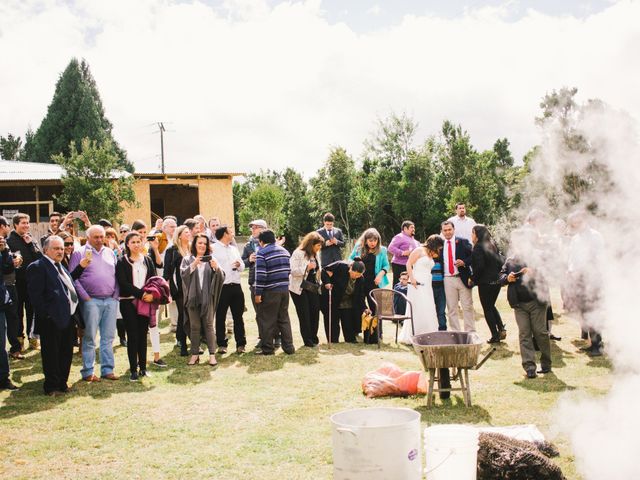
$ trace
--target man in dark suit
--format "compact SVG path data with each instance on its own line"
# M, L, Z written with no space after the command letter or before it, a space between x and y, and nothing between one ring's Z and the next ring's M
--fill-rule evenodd
M334 227L335 217L330 213L326 213L323 218L324 226L316 231L323 237L324 241L320 254L321 266L323 268L328 265L337 261L343 260L342 251L342 247L345 245L342 231L338 228Z
M447 220L440 225L444 242L441 259L444 271L444 284L450 330L461 331L458 312L458 303L462 308L464 323L464 330L468 332L475 332L475 326L472 294L469 282L472 251L472 245L468 240L455 236L455 227L452 221Z
M45 376L44 393L50 396L57 396L67 392L69 388L67 384L72 360L74 335L75 331L71 316L78 306L78 296L70 275L60 263L64 254L63 240L59 236L53 235L46 239L43 246L44 256L27 267L26 277L29 293L35 313L35 329L40 334L43 371Z

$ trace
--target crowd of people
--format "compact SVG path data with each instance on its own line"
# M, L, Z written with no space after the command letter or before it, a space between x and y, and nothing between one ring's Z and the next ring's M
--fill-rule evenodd
M174 321L177 347L189 366L199 365L205 343L210 367L217 367L217 356L228 354L227 315L230 311L236 355L248 351L244 320L247 304L241 284L243 270L248 269L248 286L258 329L255 354L272 355L280 348L288 355L296 353L288 310L290 298L294 304L304 347L318 347L321 313L327 342L354 342L377 343L382 333L382 321L375 332L362 328L362 315L376 315L376 306L370 293L378 288L393 288L395 311L411 318L402 327L398 341L410 344L413 334L450 330L476 333L472 289L476 286L492 344L502 342L508 333L495 303L503 285L508 285L507 298L515 313L523 368L529 378L552 371L549 324L552 313L546 280L562 269L573 288L561 285L565 309L577 309L584 326L583 335L591 340L588 354L602 354L602 338L589 319L593 317L598 294L580 266L603 244L599 233L588 227L586 213L577 211L568 218L570 230L561 220L555 221L555 236L543 233L544 213L532 211L523 227L513 231L508 258L502 255L488 228L467 216L464 203L457 204L455 215L441 223L441 231L420 242L415 237L415 224L407 219L387 247L375 227L364 230L350 253L344 251L345 239L331 212L324 215L322 227L305 235L291 254L263 219L250 222L251 235L241 252L235 240L233 228L199 215L179 223L175 216L166 216L149 229L142 219L115 229L107 219L92 224L85 212L51 213L48 233L37 242L30 233L30 216L19 212L9 221L0 215L0 246L2 273L0 288L0 338L11 347L0 351L0 389L16 389L10 378L8 358L21 361L25 347L40 348L47 395L57 396L69 391L68 381L74 347L78 347L82 357L81 379L89 383L118 380L113 351L116 340L127 349L130 381L149 376L147 350L149 336L153 357L151 364L158 369L168 366L161 357L159 322L164 305L175 301L177 315ZM554 271L547 266L550 248L555 248ZM96 340L99 334L99 376L96 369ZM536 350L540 350L540 367L537 371ZM77 235L78 226L84 228L84 236Z

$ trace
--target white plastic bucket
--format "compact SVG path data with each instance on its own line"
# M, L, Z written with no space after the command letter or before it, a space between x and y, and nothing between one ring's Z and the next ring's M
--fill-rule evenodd
M476 480L477 466L478 437L479 433L476 428L463 425L438 425L425 428L425 447L426 467L425 472L428 480Z
M344 411L331 416L333 445L334 480L421 480L422 474L420 423L420 414L416 411L404 408L365 408Z

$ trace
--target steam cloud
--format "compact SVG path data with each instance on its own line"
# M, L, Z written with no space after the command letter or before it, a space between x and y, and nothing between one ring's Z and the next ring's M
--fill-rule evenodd
M588 211L588 224L604 236L604 245L582 265L582 272L590 283L589 287L602 294L588 322L602 332L607 354L613 363L613 386L606 396L590 398L583 394L567 393L561 399L555 414L558 430L569 437L575 456L577 469L586 480L640 478L639 442L640 426L640 412L635 403L640 396L640 358L638 346L640 335L640 321L635 303L638 293L636 277L640 271L640 256L637 249L640 236L640 176L637 126L625 112L615 111L598 100L583 105L567 117L556 115L543 124L543 142L532 172L533 178L548 185L543 189L533 181L529 207L535 206L566 220L571 211L581 207ZM567 171L582 172L575 180L584 186L579 202L562 188ZM556 285L563 275L557 269L558 254L552 251L545 258ZM554 225L549 217L541 232L552 236ZM556 192L555 198L549 203L549 184Z

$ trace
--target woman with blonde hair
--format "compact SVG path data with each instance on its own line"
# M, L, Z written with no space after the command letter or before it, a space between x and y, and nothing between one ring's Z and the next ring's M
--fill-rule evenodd
M320 306L319 291L319 264L318 254L323 244L324 240L320 234L314 231L305 236L298 247L291 255L290 264L291 268L289 290L299 319L301 336L306 347L316 347L319 343L318 334Z
M184 301L180 268L183 258L189 254L191 242L191 231L187 226L181 225L175 230L171 246L165 250L163 277L168 281L172 298L176 303L178 314L176 329L176 340L180 347L180 356L188 356L187 341L187 334L184 323Z

